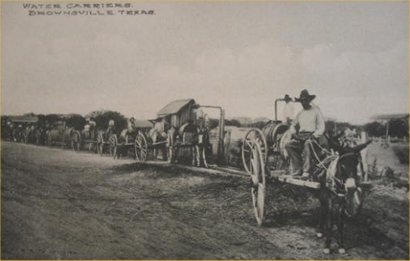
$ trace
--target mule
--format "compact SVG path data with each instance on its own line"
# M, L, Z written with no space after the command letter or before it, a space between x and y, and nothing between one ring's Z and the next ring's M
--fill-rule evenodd
M360 152L372 141L352 147L343 146L335 139L329 138L329 147L337 152L334 157L327 162L318 178L321 185L319 190L320 212L319 230L317 234L318 238L325 237L325 245L323 251L325 254L329 254L333 228L335 217L337 222L337 234L338 252L343 255L346 251L344 247L344 228L345 218L355 216L359 211L363 202L363 191L360 184L361 178L358 174L358 166L362 166Z

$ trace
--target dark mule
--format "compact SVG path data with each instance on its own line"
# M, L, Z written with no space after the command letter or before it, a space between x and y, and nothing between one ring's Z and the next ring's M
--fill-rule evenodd
M338 153L325 165L326 167L318 179L322 186L319 192L320 208L320 218L319 231L316 236L320 237L325 236L325 244L324 253L330 253L330 247L334 220L336 217L338 235L337 239L338 243L338 251L341 255L345 253L344 242L344 225L345 217L355 216L362 206L363 192L361 185L362 179L358 173L358 167L361 167L361 172L363 176L363 170L360 152L372 141L352 147L342 146L337 137L329 140L329 146Z
M46 129L43 127L38 127L33 131L34 143L37 145L45 145L46 139L47 141L47 136Z

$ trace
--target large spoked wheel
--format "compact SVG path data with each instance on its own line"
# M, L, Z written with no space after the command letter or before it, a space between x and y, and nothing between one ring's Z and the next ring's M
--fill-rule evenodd
M118 140L116 135L114 134L109 137L109 148L110 156L114 157L112 158L115 159L116 159L117 155L117 150Z
M265 165L264 156L259 143L253 143L250 158L250 164L249 168L250 172L252 189L251 187L252 202L257 223L260 227L262 225L264 218L264 209L266 189L266 184Z
M138 162L142 162L146 161L147 156L148 146L147 141L143 134L140 133L136 136L134 145L135 153L135 158Z
M261 157L264 162L268 161L267 160L267 153L268 151L266 139L264 135L261 130L257 129L250 129L246 134L242 144L242 158L244 169L245 169L247 173L251 174L251 166L252 162L251 161L255 144L259 145Z

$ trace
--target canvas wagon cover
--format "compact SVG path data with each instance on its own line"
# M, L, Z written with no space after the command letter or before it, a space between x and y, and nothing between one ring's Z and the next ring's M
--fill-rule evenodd
M147 120L135 120L134 125L137 128L151 128L153 127L153 123Z
M168 104L159 111L157 115L158 117L162 117L178 113L180 110L190 103L195 104L195 100L193 99L185 99L181 100L177 100L172 102Z
M11 116L10 119L12 122L21 123L34 123L38 122L38 117L34 116Z

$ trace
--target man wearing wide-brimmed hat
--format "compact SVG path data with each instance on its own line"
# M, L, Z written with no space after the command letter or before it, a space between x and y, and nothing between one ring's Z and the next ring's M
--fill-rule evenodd
M324 140L318 138L322 137L325 130L325 124L324 119L320 110L316 105L311 104L311 101L317 96L309 94L308 90L305 89L301 91L299 98L294 99L302 104L303 110L298 113L290 127L290 131L292 135L292 139L285 145L287 151L290 158L291 168L291 175L298 176L309 177L311 168L311 152L310 138L316 138L320 141Z

